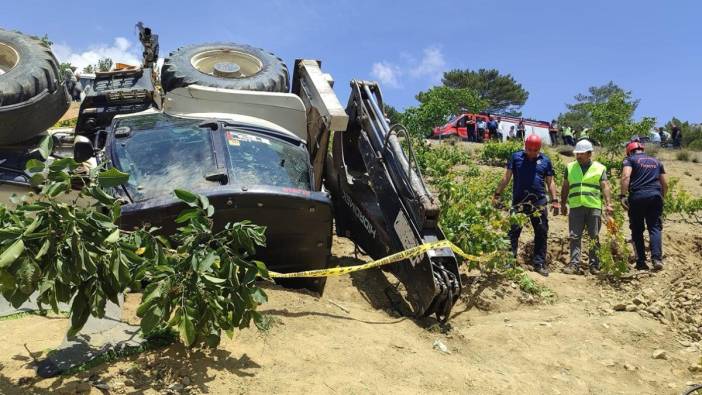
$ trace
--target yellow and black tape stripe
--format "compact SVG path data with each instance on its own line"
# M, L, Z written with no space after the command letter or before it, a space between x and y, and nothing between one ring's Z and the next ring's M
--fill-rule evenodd
M430 250L444 248L449 248L456 254L469 261L478 262L488 262L496 252L478 256L468 254L447 239L435 242L427 243L393 254L386 257L359 265L344 267L339 267L306 271L291 273L281 273L270 271L269 274L271 278L304 278L337 276L378 267L393 263L424 254Z

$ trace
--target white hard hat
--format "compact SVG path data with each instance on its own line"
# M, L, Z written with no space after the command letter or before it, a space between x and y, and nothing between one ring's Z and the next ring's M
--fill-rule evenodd
M580 153L591 152L593 151L593 147L592 143L588 140L587 139L583 139L583 140L578 141L573 151L574 154Z

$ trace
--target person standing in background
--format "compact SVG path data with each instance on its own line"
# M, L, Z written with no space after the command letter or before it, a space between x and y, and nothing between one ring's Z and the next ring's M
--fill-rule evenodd
M551 144L553 145L557 145L558 143L558 124L557 120L553 119L550 125L549 132L551 140Z
M486 130L487 129L487 125L486 121L482 118L479 118L477 122L477 141L481 143L483 142L483 138Z
M673 146L675 148L681 148L682 134L680 127L674 122L672 122L671 130L672 134Z
M525 134L526 130L524 122L523 118L522 120L521 118L517 126L517 135L518 139L523 140L525 139Z
M563 128L562 135L563 143L566 145L574 146L575 144L573 136L573 131L571 127L567 125L566 124Z

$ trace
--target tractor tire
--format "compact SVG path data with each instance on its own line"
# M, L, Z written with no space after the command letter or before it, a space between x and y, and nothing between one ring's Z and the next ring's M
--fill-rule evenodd
M161 72L161 85L165 92L190 85L198 85L210 87L241 90L279 92L287 93L289 89L289 77L287 68L281 59L270 53L250 46L231 43L210 43L183 47L171 53L165 60Z
M64 80L59 71L58 62L49 48L35 38L18 33L0 29L0 144L14 144L27 140L53 126L67 110L70 104L70 98L64 84Z

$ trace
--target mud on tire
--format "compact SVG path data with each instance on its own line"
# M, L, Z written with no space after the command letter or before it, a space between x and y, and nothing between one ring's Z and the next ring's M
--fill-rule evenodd
M0 144L10 144L28 140L33 136L44 131L56 123L69 107L70 99L59 71L59 64L49 48L38 39L18 33L0 29Z
M219 88L243 90L278 92L288 92L289 77L287 68L280 58L263 50L246 45L230 43L210 43L205 44L186 46L174 51L165 59L161 72L161 84L165 92L190 85L198 85Z

